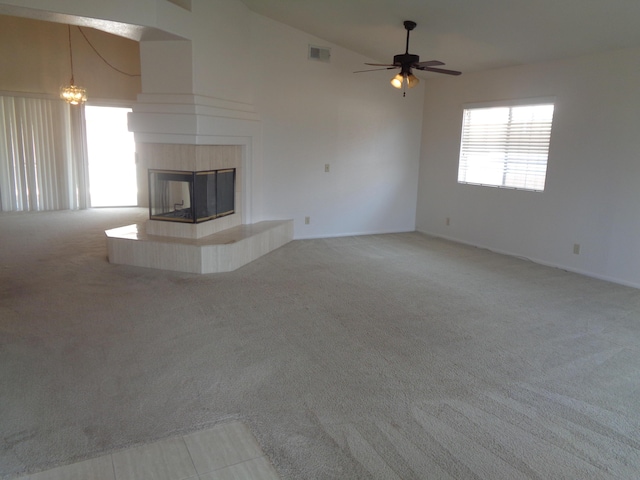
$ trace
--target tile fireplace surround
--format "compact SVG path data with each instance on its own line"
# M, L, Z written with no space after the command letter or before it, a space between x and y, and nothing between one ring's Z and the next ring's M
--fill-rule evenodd
M293 220L268 221L251 224L243 224L243 186L242 145L185 145L163 144L137 144L139 175L149 167L160 169L187 171L197 171L236 168L235 213L198 224L190 224L151 220L144 223L125 226L106 231L109 261L113 263L193 273L205 274L232 271L293 240ZM139 194L140 204L148 197L148 184Z

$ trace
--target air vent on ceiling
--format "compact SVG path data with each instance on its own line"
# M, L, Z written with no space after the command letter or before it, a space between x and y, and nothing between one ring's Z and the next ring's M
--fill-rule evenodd
M311 45L309 45L309 52L308 59L312 60L327 62L331 61L330 60L330 48Z

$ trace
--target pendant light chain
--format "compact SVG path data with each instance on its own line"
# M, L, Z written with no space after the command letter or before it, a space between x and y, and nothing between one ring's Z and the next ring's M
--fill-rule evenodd
M126 72L116 67L106 60L104 56L100 54L100 53L96 48L91 42L85 33L79 25L78 29L88 44L100 59L108 66L119 73L127 76L134 77L140 77L142 74L134 74Z
M74 85L74 76L73 61L73 57L71 41L71 28L69 24L68 26L68 38L70 57L71 77L71 82L70 80L71 85Z

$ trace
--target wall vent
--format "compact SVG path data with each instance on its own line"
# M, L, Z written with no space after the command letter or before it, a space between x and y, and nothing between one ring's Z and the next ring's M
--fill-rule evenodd
M308 59L312 60L327 62L331 61L330 60L330 48L311 45L309 45L309 50Z

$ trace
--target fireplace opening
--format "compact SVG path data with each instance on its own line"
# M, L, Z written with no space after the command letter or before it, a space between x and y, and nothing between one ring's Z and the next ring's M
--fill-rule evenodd
M199 223L235 213L235 186L236 168L219 170L199 171L149 170L149 203L150 219L157 220L190 223Z

